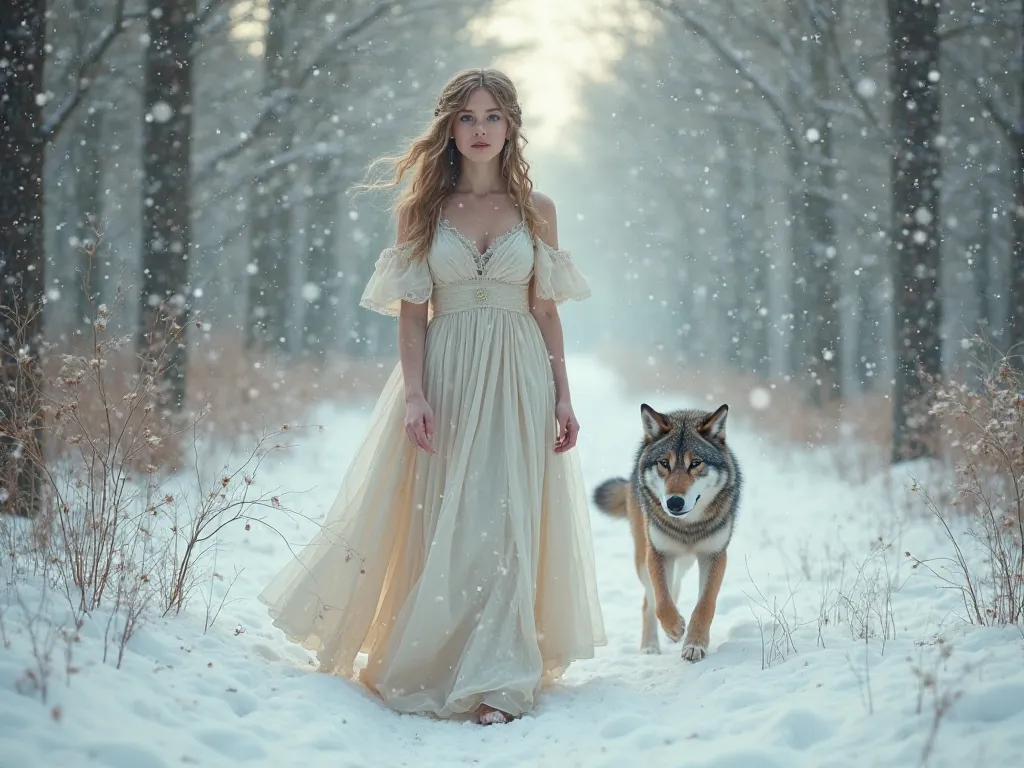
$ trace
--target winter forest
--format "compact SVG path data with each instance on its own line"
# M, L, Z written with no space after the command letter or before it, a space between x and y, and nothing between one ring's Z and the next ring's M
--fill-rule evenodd
M70 673L70 637L104 611L103 659L119 668L146 625L193 611L204 637L224 610L235 639L265 619L229 606L259 589L261 575L226 574L218 537L279 517L312 515L306 489L341 475L348 447L317 480L309 466L354 438L397 359L396 322L357 306L377 258L396 238L388 196L356 191L374 157L397 152L429 122L441 85L461 67L499 67L518 84L533 182L558 205L559 239L589 278L594 297L561 312L573 383L589 399L580 440L584 463L625 473L640 432L641 397L713 408L724 401L764 468L828 455L808 499L881 498L869 484L884 477L884 513L939 521L952 566L935 565L885 532L870 530L905 568L931 572L967 625L1019 625L1024 615L1024 365L1024 3L989 0L56 0L2 0L0 20L0 545L7 555L0 587L0 685L41 700L50 716L32 725L41 734L61 721L46 690ZM764 595L756 645L762 671L815 643L823 625L860 622L860 645L904 627L891 606L902 577L885 569L875 590L856 577L858 610L837 585L833 615L817 592L808 643L797 643L799 624ZM944 764L938 723L956 708L931 685L934 710L911 735L892 735L863 765ZM0 766L29 766L59 757L0 725ZM622 549L623 647L635 654L641 592ZM755 519L768 499L802 480L753 489L744 501ZM70 606L71 624L31 605L46 602L36 590L54 591ZM90 765L163 765L109 752L100 744ZM860 673L849 697L861 717L885 706L868 698ZM576 702L590 709L633 702L601 688ZM942 478L929 487L893 480L895 468ZM1001 702L1024 698L1019 656L1005 667L1017 682ZM306 443L318 447L294 466L276 457ZM862 745L873 732L866 726L829 737ZM953 723L967 746L984 717ZM19 626L29 651L5 663L3 647L19 649ZM314 425L341 434L336 443L318 443ZM1004 727L1020 732L1021 705L1014 704ZM779 752L777 764L822 765ZM427 742L442 755L451 733ZM739 558L728 579L746 580ZM960 551L975 543L978 566ZM102 700L79 694L83 711Z

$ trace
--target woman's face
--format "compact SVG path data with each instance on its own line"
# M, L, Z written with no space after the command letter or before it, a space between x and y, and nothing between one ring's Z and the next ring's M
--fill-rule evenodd
M493 95L486 88L480 87L472 91L464 108L455 115L452 130L458 150L470 161L486 163L497 157L504 145L508 132L509 124Z

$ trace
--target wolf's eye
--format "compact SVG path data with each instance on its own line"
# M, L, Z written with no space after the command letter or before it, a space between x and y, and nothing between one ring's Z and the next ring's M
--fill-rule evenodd
M658 464L662 467L667 470L670 469L670 464L668 460L666 459L660 459L659 461L658 459Z
M689 467L691 470L697 468L703 463L701 459L695 457L690 463Z

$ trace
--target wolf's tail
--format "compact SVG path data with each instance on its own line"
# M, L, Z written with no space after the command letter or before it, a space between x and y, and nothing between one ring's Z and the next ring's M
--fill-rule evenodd
M625 517L627 513L627 500L629 492L629 481L621 477L605 480L595 489L593 495L593 502L602 512L613 517Z

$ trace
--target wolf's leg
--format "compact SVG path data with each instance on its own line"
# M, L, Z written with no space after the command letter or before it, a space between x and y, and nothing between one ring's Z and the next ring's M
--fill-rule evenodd
M681 583L686 574L697 560L692 556L680 556L675 559L672 570L672 595L674 603L678 606L680 602Z
M682 638L685 627L685 623L672 598L669 585L667 579L670 575L671 566L666 557L649 545L647 555L648 571L652 586L656 615L666 633L673 642L677 642Z
M642 609L642 629L641 652L648 654L660 654L660 643L657 628L658 624L655 612L655 599L653 587L648 570L645 563L639 570L639 574L644 587L644 595Z
M715 555L702 556L698 557L700 583L699 596L692 615L682 651L682 657L690 661L699 661L707 655L710 635L710 627L715 614L717 597L719 593L725 573L727 557L725 551Z
M634 563L637 575L644 588L644 596L642 606L642 625L641 652L648 654L660 654L660 646L657 628L657 621L654 609L654 594L647 563L648 538L643 516L636 506L632 494L626 502L634 547Z

